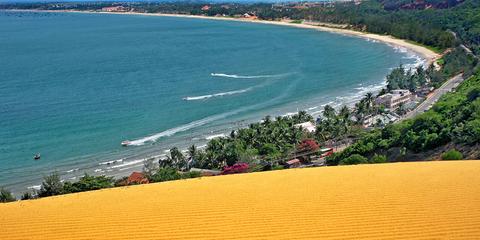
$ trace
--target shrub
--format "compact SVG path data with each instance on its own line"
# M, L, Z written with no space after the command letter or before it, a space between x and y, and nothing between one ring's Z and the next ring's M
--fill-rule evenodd
M384 155L378 155L376 154L370 159L370 163L383 163L387 162L387 157Z
M271 170L283 170L285 167L282 165L276 165L272 167Z
M51 174L51 175L44 177L44 180L38 193L39 198L40 197L44 197L58 195L63 194L63 184L60 179L59 175L56 173Z
M3 203L7 202L11 202L16 200L14 196L11 193L11 192L3 188L0 188L0 202L4 202Z
M79 179L79 181L73 183L67 182L66 182L63 187L63 193L71 193L87 191L113 187L114 185L114 181L112 177L100 176L93 176L86 174L84 176Z
M182 176L175 168L169 167L165 167L167 168L160 168L156 173L151 176L151 179L148 179L152 182L161 182L168 181L177 180L182 178Z
M361 164L368 163L368 159L367 158L362 156L363 155L356 154L354 154L344 159L339 162L339 165L350 165Z
M463 159L463 157L462 153L454 149L453 149L446 152L441 156L442 160L459 160Z
M467 97L468 101L473 101L477 99L479 96L480 98L480 87L477 87L473 89L467 94Z
M21 200L26 200L33 199L35 198L33 194L30 192L24 192L21 197Z
M193 172L188 172L184 173L181 175L183 179L193 178L197 178L202 176L201 172L195 171L191 171Z
M122 177L118 179L115 180L114 185L115 187L126 186L127 186L127 182L128 178L129 177L125 176L123 177Z

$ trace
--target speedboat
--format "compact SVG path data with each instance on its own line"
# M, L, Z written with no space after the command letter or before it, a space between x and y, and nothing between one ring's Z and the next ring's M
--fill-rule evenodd
M130 145L131 142L128 140L124 140L126 141L122 141L121 144L121 145L125 147L129 145Z
M42 156L38 153L34 155L34 160L39 160L41 157Z

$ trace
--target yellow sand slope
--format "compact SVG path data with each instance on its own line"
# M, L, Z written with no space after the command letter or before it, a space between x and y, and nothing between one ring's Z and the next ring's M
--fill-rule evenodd
M454 161L450 162L424 162L300 169L204 178L112 189L4 204L0 204L0 239L7 239L310 239L480 239L480 161Z

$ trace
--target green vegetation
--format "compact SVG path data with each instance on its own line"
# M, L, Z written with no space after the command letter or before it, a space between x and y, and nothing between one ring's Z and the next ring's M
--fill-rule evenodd
M372 163L386 163L387 161L387 157L385 155L373 154L375 155L371 158L369 162Z
M440 54L444 51L443 50L437 47L426 45L410 40L405 40L406 42L419 46L426 48L438 54Z
M26 200L33 199L36 197L30 192L24 192L21 197L20 199L22 200Z
M58 174L54 173L45 177L40 189L35 196L27 192L22 195L27 199L33 198L37 196L42 197L52 196L71 193L102 189L105 188L109 188L114 186L114 181L113 177L99 176L93 176L86 174L82 177L78 181L73 183L67 181L62 183Z
M337 153L329 157L327 161L329 165L337 165L342 162L344 165L346 159L353 155L372 156L376 153L385 153L393 149L398 149L398 155L402 156L408 151L415 153L431 150L451 142L458 144L469 145L474 145L480 143L480 99L478 95L480 83L480 73L462 82L455 93L449 93L442 97L440 101L435 104L431 110L413 119L406 120L398 123L389 125L382 129L377 129L366 134L355 143L348 147L343 152ZM401 159L391 159L394 160L403 160Z
M114 181L113 177L99 176L93 176L86 174L84 176L79 179L79 181L73 183L69 182L64 182L63 187L62 193L66 194L67 193L71 193L87 191L113 187L114 185Z
M11 202L16 200L14 196L7 190L3 188L0 188L0 202L4 203L7 202Z
M339 165L348 165L363 164L368 163L368 159L367 158L362 156L358 154L354 154L350 156L341 160L339 163Z
M393 70L387 77L387 90L403 89L407 89L412 92L416 92L417 88L421 86L425 86L427 83L427 77L425 72L422 66L416 69L416 71L412 73L409 69L408 71L402 66Z
M446 153L442 154L442 160L462 160L463 158L463 157L462 153L454 149L447 151Z
M43 181L40 189L38 192L38 196L40 197L44 197L58 195L63 194L63 184L60 179L59 175L56 173L51 174L51 175L44 177L44 181Z

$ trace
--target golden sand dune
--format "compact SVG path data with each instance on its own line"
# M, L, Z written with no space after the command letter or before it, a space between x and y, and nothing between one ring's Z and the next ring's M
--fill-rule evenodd
M315 239L480 239L480 161L453 161L449 162L423 162L299 169L195 179L111 189L19 202L0 204L0 239Z

